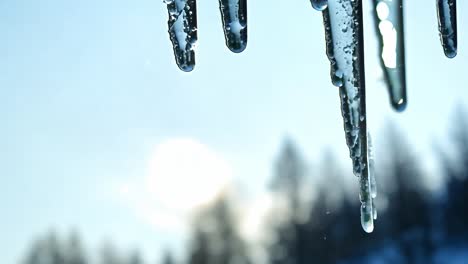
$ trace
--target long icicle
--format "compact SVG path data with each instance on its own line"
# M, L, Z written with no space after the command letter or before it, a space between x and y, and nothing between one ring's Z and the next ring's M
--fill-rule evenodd
M197 39L197 19L196 0L164 0L167 6L169 18L168 21L168 31L173 48L176 62L179 68L183 71L188 72L192 71L195 66L195 53L194 49Z
M374 6L374 21L378 35L381 60L381 66L384 73L385 79L389 94L391 104L395 110L400 111L404 110L407 104L406 85L405 58L405 44L403 2L402 0L373 0Z
M362 0L329 0L327 8L323 10L323 16L325 29L327 52L331 65L331 73L332 83L339 88L341 103L341 107L347 144L350 150L350 156L352 160L354 174L359 177L360 187L361 213L361 224L364 230L369 233L373 231L374 227L374 213L369 174L369 168L367 144L366 102L365 91L364 51L363 34L362 7Z
M220 10L223 24L223 28L225 36L226 45L232 52L237 53L244 51L247 45L247 0L219 0Z
M456 0L437 0L437 8L438 18L439 30L441 41L445 55L449 58L454 58L457 54L457 21Z

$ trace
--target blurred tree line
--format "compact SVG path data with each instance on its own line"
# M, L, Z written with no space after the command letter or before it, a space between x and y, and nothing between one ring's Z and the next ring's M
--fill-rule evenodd
M265 223L271 232L269 242L264 245L267 263L275 264L352 263L450 263L434 256L439 249L454 246L468 252L468 199L468 116L460 109L455 116L449 137L451 141L450 152L437 150L444 178L443 187L436 191L429 190L421 162L411 149L411 145L400 131L390 124L386 129L385 144L379 146L380 151L376 161L381 164L376 170L379 189L377 204L379 213L374 232L367 235L361 228L360 223L357 178L355 184L345 184L346 178L355 176L345 170L340 169L339 163L330 152L324 152L320 165L312 176L299 150L290 139L283 143L276 161L270 185L275 206ZM191 264L245 264L256 263L246 242L239 233L239 225L228 197L221 197L212 206L201 211L193 223L191 239L183 261L175 261L170 252L162 253L162 259L152 262L168 264L184 263ZM84 251L77 234L72 234L67 241L61 241L53 233L33 243L22 264L144 264L138 253L123 255L110 245L103 247L97 259L90 259Z

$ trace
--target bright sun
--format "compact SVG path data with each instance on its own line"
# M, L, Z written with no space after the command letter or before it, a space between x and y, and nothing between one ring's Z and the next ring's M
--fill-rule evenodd
M149 169L145 183L152 198L160 203L164 208L184 213L198 207L206 204L213 200L227 185L232 175L232 170L228 163L218 154L207 146L195 140L187 138L167 139L157 146L150 159L149 164Z
M159 230L169 231L173 233L185 232L193 212L199 207L207 205L215 200L230 184L233 172L231 167L223 157L207 146L194 139L186 138L174 138L163 141L155 147L148 161L148 170L142 181L137 181L121 185L118 191L119 195L131 208L139 218ZM255 201L245 205L242 212L244 220L240 229L247 239L256 239L261 237L262 232L262 216L267 215L268 210L271 206L271 198L267 195L259 198Z

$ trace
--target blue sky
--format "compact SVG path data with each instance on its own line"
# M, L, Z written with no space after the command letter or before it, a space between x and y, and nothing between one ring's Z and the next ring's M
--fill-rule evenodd
M1 0L0 5L0 110L0 167L2 183L0 202L2 212L0 249L1 263L15 263L25 252L32 239L52 228L65 233L74 227L82 233L85 243L93 247L110 238L123 248L142 248L147 257L155 259L158 249L181 244L173 233L156 228L136 216L128 205L115 198L113 186L145 177L148 161L158 144L172 138L189 138L200 142L227 162L232 169L234 178L254 194L263 189L270 174L270 168L282 139L287 134L296 141L308 160L318 159L323 148L329 147L335 151L352 175L342 128L337 88L331 85L329 78L329 63L326 57L321 15L312 9L308 0L266 1L249 1L249 42L244 54L233 54L225 47L217 1L198 1L199 35L196 69L190 73L182 73L175 64L167 31L167 11L162 1L115 1ZM463 77L468 66L468 55L464 52L468 39L463 33L468 24L467 17L459 15L459 54L453 61L444 57L438 36L435 4L420 0L406 2L408 109L403 113L394 113L390 108L379 68L372 24L366 22L366 60L369 126L377 136L386 120L393 120L407 132L417 152L427 156L434 137L444 141L447 137L448 117L457 102L466 104L468 97L467 88ZM464 14L468 6L464 1L459 1L459 14Z

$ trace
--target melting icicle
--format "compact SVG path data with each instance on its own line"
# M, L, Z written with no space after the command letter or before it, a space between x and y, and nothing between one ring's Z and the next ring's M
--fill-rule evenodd
M402 0L373 0L374 4L374 9L376 29L379 36L379 43L381 58L381 63L389 93L391 103L395 110L401 111L405 109L407 103L406 90L405 57L404 34L403 5Z
M437 6L439 29L441 41L446 57L450 58L454 58L457 54L457 23L456 0L437 0Z
M339 87L342 114L344 121L344 127L347 144L350 150L350 156L352 160L354 175L359 176L360 186L361 214L361 222L363 229L367 232L372 232L374 227L373 222L374 216L372 206L372 199L370 187L367 142L367 134L365 92L364 59L363 27L362 18L362 0L355 0L351 1L341 0L328 0L327 4L328 8L323 11L323 16L325 29L327 52L331 65L331 76L333 84Z
M226 43L227 46L232 52L239 53L245 50L247 43L247 0L219 0L220 9L221 13L224 31Z
M195 54L194 49L197 39L197 23L196 0L163 0L163 2L167 4L168 13L169 17L168 22L168 31L173 47L175 59L177 64L180 69L187 72L192 71L195 65Z

